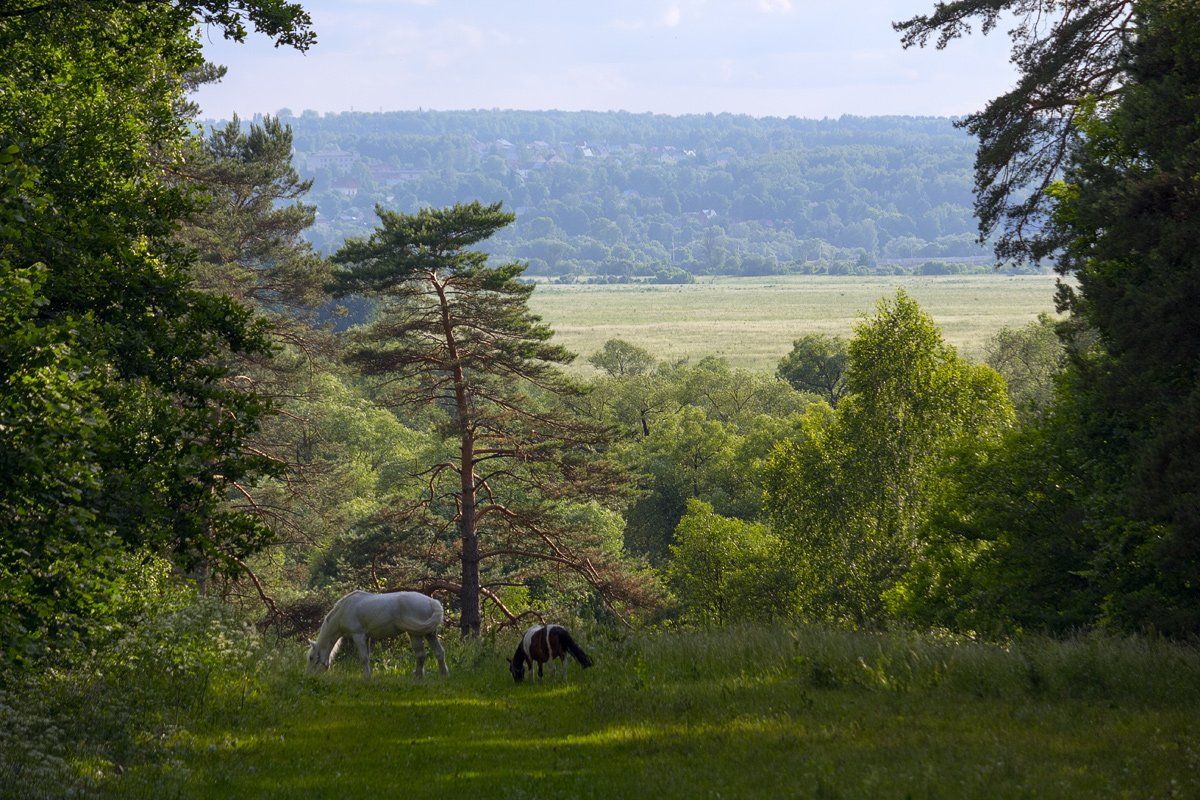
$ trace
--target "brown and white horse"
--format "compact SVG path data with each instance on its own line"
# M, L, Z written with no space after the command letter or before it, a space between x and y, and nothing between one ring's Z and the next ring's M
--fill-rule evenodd
M514 657L508 660L511 673L518 684L524 679L527 664L531 674L536 663L537 677L544 678L543 665L555 658L562 664L564 677L566 677L566 655L570 654L585 668L592 666L593 661L573 639L568 631L561 625L536 625L528 629L518 644Z

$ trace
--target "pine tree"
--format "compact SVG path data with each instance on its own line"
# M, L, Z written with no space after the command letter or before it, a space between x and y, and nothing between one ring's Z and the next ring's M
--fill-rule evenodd
M1048 225L1053 204L1050 190L1066 166L1080 133L1075 123L1076 113L1091 101L1119 96L1126 84L1120 56L1125 39L1134 29L1136 3L1131 0L951 0L937 3L932 13L894 24L905 47L924 46L933 38L938 49L972 32L973 25L990 34L1002 20L1012 20L1012 62L1020 73L1015 87L958 123L979 140L975 169L976 208L981 241L996 235L997 258L1041 258L1052 254L1061 244Z
M613 503L625 494L623 474L603 456L610 433L565 411L555 399L578 392L557 367L571 362L572 354L551 342L552 330L527 309L533 285L520 280L523 264L489 265L486 253L471 248L514 220L496 204L486 206L477 202L405 215L379 209L380 226L369 239L348 241L333 257L344 268L336 275L335 294L365 294L381 301L378 319L355 340L347 359L365 374L384 377L392 388L392 402L401 407L437 406L449 413L453 453L424 472L426 489L417 501L401 503L391 521L402 528L455 525L460 579L440 584L458 593L463 635L478 635L481 625L481 595L509 614L491 584L519 582L530 562L547 572L565 572L585 580L615 612L614 600L639 598L643 589L625 571L618 556L596 541L571 504L592 501Z
M310 539L313 532L299 522L306 509L318 504L320 471L306 455L312 449L305 409L318 389L313 373L328 370L335 357L330 334L316 325L316 311L328 298L326 287L332 270L328 261L317 254L302 235L315 219L315 208L302 202L312 183L299 177L292 163L292 131L278 119L269 117L246 128L237 117L210 131L190 149L182 172L185 186L195 189L203 201L183 222L175 237L192 253L192 273L196 287L209 294L231 298L250 311L272 344L271 350L254 353L225 352L232 369L224 382L232 389L249 390L270 402L276 411L242 444L245 451L269 459L283 480L232 483L227 506L254 517L281 539L285 533L290 541ZM253 582L272 612L276 608L245 561L235 562ZM210 76L196 75L196 84Z

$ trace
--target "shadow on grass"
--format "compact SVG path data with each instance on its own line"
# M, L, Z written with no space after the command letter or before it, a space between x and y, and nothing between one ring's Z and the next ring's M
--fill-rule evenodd
M1094 707L1075 702L1046 704L849 690L813 691L781 678L741 684L727 677L668 683L650 691L600 673L568 685L517 686L466 676L465 682L420 683L389 677L368 684L340 676L304 701L287 719L236 739L202 742L178 755L196 771L181 792L183 797L401 797L408 798L689 797L896 797L1117 796L1122 785L1169 793L1172 760L1197 754L1183 745L1194 729L1182 718ZM1144 747L1153 738L1161 747Z
M895 637L888 639L804 631L782 637L775 632L731 631L596 643L597 667L562 680L514 685L499 654L478 653L446 679L431 675L422 682L387 670L364 682L351 665L314 678L289 673L239 716L221 719L197 736L181 737L167 749L182 769L164 792L165 781L127 781L124 796L315 798L335 797L490 798L906 797L929 798L1200 796L1200 750L1194 693L1174 689L1196 673L1195 658L1181 651L1173 662L1157 650L1121 645L1051 645L1023 652ZM1026 673L1037 664L1047 679L1034 688ZM729 658L731 639L742 647L738 658Z

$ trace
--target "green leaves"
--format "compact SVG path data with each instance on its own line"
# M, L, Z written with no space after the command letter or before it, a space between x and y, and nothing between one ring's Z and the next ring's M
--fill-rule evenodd
M67 645L73 636L100 631L110 623L126 553L172 555L182 567L209 560L219 568L261 547L268 533L250 518L223 507L225 492L274 468L267 460L242 448L270 407L264 399L228 380L231 353L267 356L270 343L248 309L227 297L203 294L191 283L189 257L172 238L180 219L193 208L191 192L166 177L178 169L189 140L183 90L188 74L203 63L193 12L236 33L241 19L303 42L303 15L294 4L276 2L150 4L114 1L82 3L50 1L6 8L0 27L0 383L0 589L5 599L0 625L7 645L25 654Z
M780 361L776 374L798 391L816 394L822 397L831 407L835 407L846 391L845 373L848 357L846 342L839 337L820 334L809 334L794 341L792 350Z
M615 378L637 377L644 374L654 365L654 358L649 352L626 341L619 339L610 339L596 352L587 359L590 364Z
M1200 602L1195 569L1200 553L1196 532L1200 511L1200 467L1196 457L1200 444L1200 338L1195 311L1200 305L1200 238L1195 221L1200 215L1200 66L1200 31L1196 24L1200 3L1148 1L1137 3L1136 34L1123 44L1120 66L1127 79L1120 94L1085 118L1086 139L1074 154L1064 187L1056 194L1055 231L1067 244L1059 270L1076 278L1077 286L1060 292L1060 302L1072 312L1067 407L1077 413L1090 450L1077 466L1098 487L1092 503L1106 512L1095 554L1097 576L1107 576L1105 606L1110 620L1124 627L1150 626L1177 634L1194 635L1200 628Z
M875 315L859 324L849 347L846 396L834 412L809 411L799 435L778 447L768 461L767 506L772 522L788 539L794 560L803 565L800 587L804 612L813 617L862 625L885 618L885 594L906 572L923 548L919 535L939 486L938 468L951 449L966 441L991 440L1012 423L1012 412L1002 380L989 368L966 363L943 340L932 320L902 291L880 302Z
M791 609L792 579L778 557L783 545L765 525L719 516L708 503L698 500L688 500L686 513L679 523L670 549L672 558L667 573L688 614L698 621L722 625L737 621L760 620L787 614Z
M514 265L485 269L486 255L468 248L486 239L515 219L513 214L501 211L501 203L484 205L476 201L443 209L425 208L414 214L402 214L377 207L380 225L369 239L349 240L333 257L333 262L347 266L335 275L332 291L337 296L358 293L386 292L426 272L448 277L476 278L487 289L511 289L513 281L524 270Z

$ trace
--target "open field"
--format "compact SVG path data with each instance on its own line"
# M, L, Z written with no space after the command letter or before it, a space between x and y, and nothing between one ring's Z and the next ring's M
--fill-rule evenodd
M1035 639L1009 648L905 634L850 634L815 628L733 628L706 632L637 635L628 639L595 631L582 638L598 666L538 685L513 685L503 658L512 635L494 647L450 641L451 677L408 678L409 656L398 648L383 653L375 680L363 682L352 659L342 660L330 674L306 677L299 672L299 647L256 689L234 684L210 691L206 706L216 710L202 729L166 739L158 764L133 768L114 786L123 797L253 798L790 798L1155 798L1200 797L1200 652L1145 640L1086 639L1061 643Z
M797 336L807 333L828 333L848 336L856 319L872 310L879 299L903 287L938 321L947 339L969 357L980 357L983 343L1001 327L1024 324L1043 312L1052 312L1055 276L859 277L795 276L755 279L721 278L688 286L539 286L532 296L531 307L555 328L560 342L580 355L579 365L609 338L624 338L653 352L659 359L699 358L709 354L723 356L736 366L771 372Z

